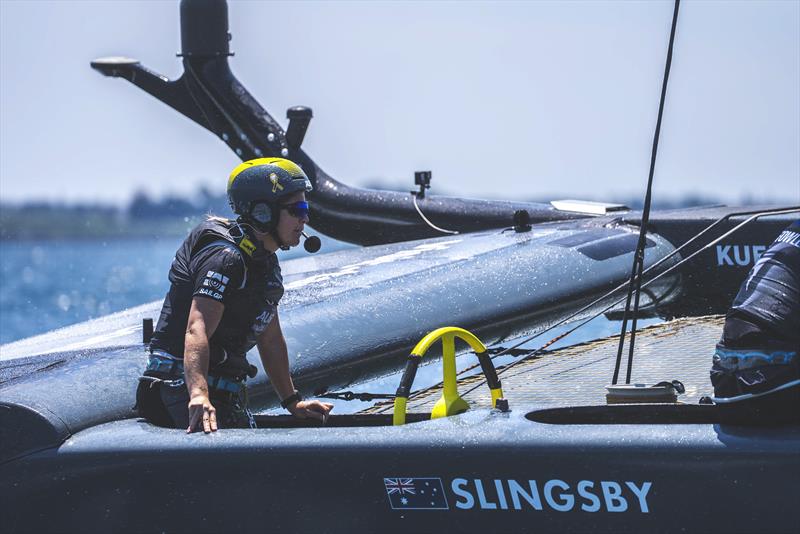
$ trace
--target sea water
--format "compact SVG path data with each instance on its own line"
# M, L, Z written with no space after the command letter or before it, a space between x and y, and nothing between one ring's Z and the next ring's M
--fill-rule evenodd
M172 260L183 236L144 239L0 241L0 345L149 302L163 299L169 287L167 275ZM322 237L323 251L338 250L352 245ZM307 254L301 246L286 252L279 252L279 257L284 260Z
M0 241L0 268L3 272L0 287L0 343L6 343L152 301L163 297L168 287L167 274L173 256L182 239L178 237L158 239L5 241Z

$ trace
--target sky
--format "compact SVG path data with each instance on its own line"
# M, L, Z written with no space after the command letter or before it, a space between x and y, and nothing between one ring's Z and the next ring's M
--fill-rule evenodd
M303 146L322 168L340 181L357 186L412 187L414 170L432 170L432 193L517 200L548 197L613 200L644 197L673 7L672 2L265 2L229 1L232 72L284 127L286 109L297 104L312 107L315 114ZM178 1L30 1L0 0L0 198L4 202L42 201L127 203L134 193L190 195L203 185L221 193L237 158L218 138L123 80L105 78L88 67L93 58L116 55L138 58L146 67L174 79L181 75ZM686 1L682 2L654 185L655 197L672 198L690 194L711 196L733 204L748 198L800 202L800 1Z

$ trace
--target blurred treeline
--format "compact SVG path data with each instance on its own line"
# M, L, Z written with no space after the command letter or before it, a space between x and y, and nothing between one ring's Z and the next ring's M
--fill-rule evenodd
M64 204L37 202L18 204L0 203L0 239L9 240L42 239L80 239L142 237L159 236L163 237L184 235L208 214L229 217L233 216L224 193L215 194L204 187L192 198L169 195L161 199L155 199L142 192L137 192L126 206L120 207L98 204ZM671 209L722 204L719 200L711 197L696 195L665 198L653 197L653 209ZM642 198L596 198L591 195L585 195L581 199L622 203L633 209L642 209ZM780 202L773 200L750 198L744 198L735 205L775 204ZM575 198L575 195L564 195L555 194L525 200L546 203L553 199ZM375 181L369 188L376 189L409 191L409 189ZM459 196L455 192L436 188L431 192L436 195Z
M20 204L0 203L0 239L9 240L41 239L116 238L183 235L208 214L228 217L232 216L225 193L216 196L204 187L193 199L171 195L155 200L143 192L137 192L126 206L120 207L98 204L64 204L41 202L31 202Z

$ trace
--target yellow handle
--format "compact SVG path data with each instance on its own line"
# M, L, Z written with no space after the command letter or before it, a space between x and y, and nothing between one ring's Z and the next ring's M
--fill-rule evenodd
M417 367L422 357L435 342L441 339L443 352L443 391L442 396L435 405L431 413L432 419L454 415L468 410L468 403L459 396L457 389L457 376L455 360L455 338L457 337L467 342L478 355L490 386L491 392L492 404L494 408L497 399L502 397L503 393L490 359L486 355L486 348L476 336L466 330L456 327L443 327L429 333L416 345L412 351L395 398L393 420L394 425L404 425L406 420L407 401L411 386L416 373Z

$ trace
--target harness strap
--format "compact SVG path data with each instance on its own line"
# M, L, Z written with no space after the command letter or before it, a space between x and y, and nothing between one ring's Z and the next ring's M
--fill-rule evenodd
M146 371L165 373L177 376L182 376L184 372L183 361L167 355L161 351L154 351L148 359ZM237 381L209 374L207 378L209 388L232 393L240 393L245 389L243 381Z
M717 346L713 361L722 368L730 371L734 371L754 368L766 365L791 365L797 358L797 351L785 350L732 349Z

